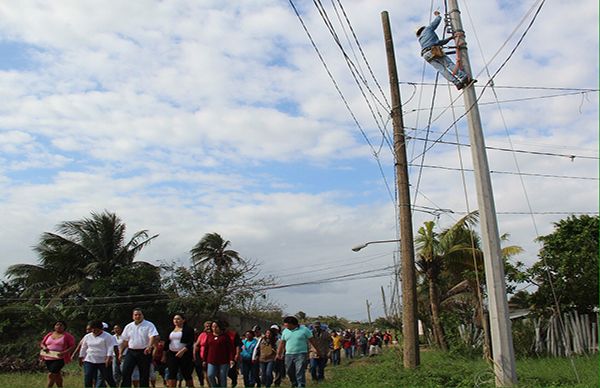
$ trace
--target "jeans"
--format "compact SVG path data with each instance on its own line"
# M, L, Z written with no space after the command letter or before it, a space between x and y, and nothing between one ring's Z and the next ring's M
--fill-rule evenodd
M341 353L341 349L334 349L332 352L332 364L335 365L340 365Z
M253 363L251 359L242 359L241 368L245 387L249 387L260 386L259 373L259 363Z
M308 353L301 353L297 354L285 354L285 363L287 374L290 379L291 385L293 387L306 387L306 382L305 373L308 361Z
M273 361L261 362L260 363L260 373L262 377L262 383L266 386L264 387L269 387L272 385L273 381L273 371L275 363L274 359Z
M437 70L443 77L457 86L467 79L467 74L463 70L459 68L454 75L453 72L456 66L450 58L446 55L439 57L433 58L430 50L423 54L423 58Z
M327 363L327 358L311 358L310 361L310 367L311 377L313 381L323 381L325 377L324 375L324 371Z
M209 383L211 387L227 387L227 377L229 370L229 364L214 365L209 363L207 366L207 374Z
M344 348L345 354L345 358L348 359L353 358L352 348L350 347L346 348Z
M113 377L117 386L119 385L122 379L121 366L117 359L117 357L113 357L112 365Z
M84 387L89 388L93 388L93 380L96 379L96 387L102 386L107 376L107 368L105 363L99 363L83 362L84 380ZM114 381L111 379L108 380L110 387L115 387Z
M128 349L127 353L123 356L122 369L122 382L121 387L131 387L132 374L136 366L139 368L139 375L140 387L149 387L150 373L150 368L152 357L151 355L146 355L143 350L136 350Z

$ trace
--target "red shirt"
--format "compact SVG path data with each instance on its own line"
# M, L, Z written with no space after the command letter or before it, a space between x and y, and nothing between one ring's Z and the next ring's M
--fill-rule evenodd
M224 334L218 335L210 334L207 338L202 359L206 362L215 365L219 365L228 364L229 362L234 360L235 353L235 349L232 342L228 336Z

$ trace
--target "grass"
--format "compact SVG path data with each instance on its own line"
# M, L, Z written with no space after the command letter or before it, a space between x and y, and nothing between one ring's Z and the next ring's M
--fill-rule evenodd
M462 387L495 387L493 371L483 360L473 359L435 351L421 351L421 366L414 370L405 370L402 366L400 350L394 347L380 356L366 359L356 359L339 367L334 368L328 367L330 379L327 384L319 385L320 388L361 387ZM579 383L571 365L571 360L562 358L547 358L525 359L517 361L518 387L598 387L598 354L588 357L581 357L573 360L581 382Z
M422 388L445 387L470 387L490 388L495 386L493 372L483 360L462 357L452 354L435 351L421 351L421 366L415 370L405 370L402 366L399 348L391 348L380 356L369 358L358 358L337 367L328 366L326 370L327 374L327 384L318 384L319 388L344 388L359 387L363 388L396 387L418 387ZM519 381L518 388L543 387L600 387L598 372L598 354L593 356L576 358L573 361L581 382L578 382L570 360L563 358L537 358L517 360L517 373ZM46 373L0 373L0 388L40 387L45 386ZM65 367L65 388L80 388L83 384L82 374L75 362ZM287 379L282 386L289 386ZM307 375L310 386L310 377Z

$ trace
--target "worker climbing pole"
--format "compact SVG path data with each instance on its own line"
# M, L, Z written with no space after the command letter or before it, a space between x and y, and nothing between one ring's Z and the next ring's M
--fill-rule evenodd
M464 43L464 33L461 31L454 31L449 22L448 15L445 15L445 30L449 32L450 36L444 39L440 39L435 31L442 20L440 13L437 9L434 13L435 18L429 26L421 26L416 31L416 35L421 47L421 56L430 64L445 78L452 83L460 90L476 82L463 68L460 56L460 48ZM456 64L449 58L448 53L444 52L444 46L453 39L455 39L457 57Z

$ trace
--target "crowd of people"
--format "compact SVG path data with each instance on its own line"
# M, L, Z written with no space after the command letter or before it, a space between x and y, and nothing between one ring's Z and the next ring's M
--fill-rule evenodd
M201 329L195 330L187 324L185 315L178 313L173 315L172 324L166 336L162 337L153 323L145 319L141 309L135 308L132 314L133 321L125 326L115 325L111 328L100 320L90 321L86 328L86 333L77 344L73 335L66 331L67 324L59 320L41 342L40 356L48 370L47 387L63 387L62 368L73 359L77 359L82 367L84 376L84 387L155 387L158 374L166 387L194 387L194 372L201 386L216 387L226 387L229 379L232 387L237 386L240 371L244 387L278 387L287 376L292 387L306 387L306 372L309 367L311 379L317 383L325 380L325 369L328 363L340 365L342 349L346 358L378 355L383 347L393 342L391 332L355 330L335 331L317 321L307 326L301 324L295 316L288 316L283 319L283 329L276 323L263 332L258 325L243 333L243 338L223 320L205 321Z

